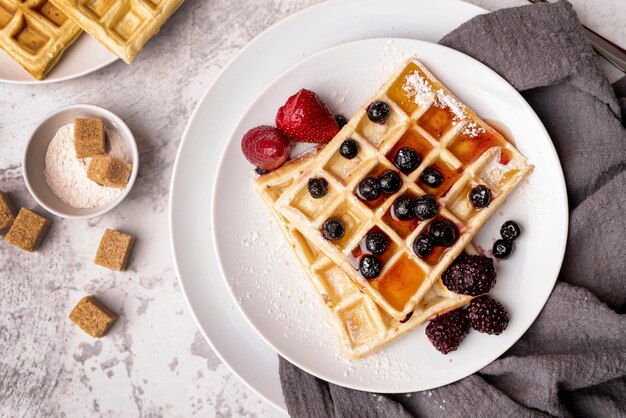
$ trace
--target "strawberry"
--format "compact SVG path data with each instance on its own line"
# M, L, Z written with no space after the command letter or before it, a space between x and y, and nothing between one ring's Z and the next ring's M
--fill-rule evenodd
M242 138L242 144L241 142L242 151L247 160L262 170L272 170L279 167L289 158L291 150L291 144L288 138L278 129L272 126L262 125L249 130Z
M336 135L339 130L338 125L332 113L316 93L306 89L302 89L289 98L283 106L279 108L276 118L276 125L284 134L296 141L316 143L327 143Z

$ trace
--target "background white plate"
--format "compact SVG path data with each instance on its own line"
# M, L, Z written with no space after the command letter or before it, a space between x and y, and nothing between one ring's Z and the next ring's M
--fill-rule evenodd
M532 324L551 292L559 272L566 243L568 213L565 186L559 161L549 136L531 108L507 82L483 64L457 51L435 44L414 40L369 39L342 45L321 52L299 63L278 78L255 100L234 131L218 168L213 200L214 236L219 261L228 285L244 314L253 326L278 353L301 368L325 380L354 389L378 392L406 392L429 389L451 383L480 369L506 351ZM498 282L493 295L508 308L511 319L508 329L499 338L472 332L458 350L446 356L439 354L427 340L421 327L378 353L356 361L348 361L342 357L334 331L327 320L323 306L265 207L252 188L251 181L253 167L244 159L240 148L241 138L248 129L261 124L272 124L277 110L290 95L302 88L315 89L337 114L353 115L391 74L402 66L408 56L416 56L456 95L484 118L497 121L509 128L519 148L536 167L532 176L520 186L480 232L474 242L489 250L504 220L514 219L525 229L511 258L497 266Z
M321 50L352 40L382 37L396 37L413 38L436 42L445 34L471 18L486 11L476 6L456 0L441 0L436 2L415 0L395 0L392 8L379 0L331 0L293 15L262 33L239 53L217 78L196 107L181 141L172 178L170 200L170 231L174 261L184 294L200 330L222 361L249 386L283 411L285 407L278 376L278 358L274 351L256 334L235 306L223 281L220 276L210 236L210 218L208 213L213 180L221 149L242 114L258 94L280 73L303 58ZM232 94L233 86L237 86L237 94Z
M35 79L6 53L0 49L0 82L20 84L33 84L50 83L62 81L82 76L99 69L117 60L117 57L103 46L95 39L84 33L67 50L59 62L48 75L44 80L39 81Z

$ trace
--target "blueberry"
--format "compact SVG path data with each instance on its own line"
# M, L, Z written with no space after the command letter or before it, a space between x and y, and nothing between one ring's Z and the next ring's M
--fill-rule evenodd
M416 151L411 148L407 147L403 147L398 150L394 159L394 163L399 170L406 174L407 174L413 171L417 168L421 161L421 157Z
M383 254L386 250L388 245L388 237L384 233L380 232L372 232L367 234L365 242L367 250L373 254L379 255Z
M255 167L255 172L260 175L262 175L266 174L270 172L270 170L263 169L259 167L257 167L256 169Z
M432 239L427 235L420 235L416 237L413 243L413 249L416 255L422 258L426 257L432 253L434 245Z
M500 229L500 233L503 239L511 241L515 240L519 236L521 232L520 228L516 222L509 220L504 223Z
M373 279L377 277L380 273L382 269L382 265L379 259L372 255L366 255L361 258L359 265L359 270L363 276L367 279Z
M432 219L437 213L437 203L434 197L430 195L424 195L417 198L415 204L415 213L418 218L422 220Z
M347 159L351 159L355 157L358 153L358 143L353 139L349 138L344 140L340 147L339 151L340 155Z
M367 111L368 117L372 122L381 124L385 122L388 118L391 112L390 108L388 104L382 101L374 101L368 106Z
M513 249L513 242L505 239L499 239L494 242L492 252L493 250L493 256L500 259L507 259L510 255Z
M394 202L392 206L392 213L395 218L399 220L410 220L415 218L415 200L407 196L399 196Z
M381 193L380 185L377 179L373 177L365 177L359 184L357 189L357 193L360 198L367 201L372 201L378 199Z
M387 194L392 194L398 191L402 185L402 181L398 173L391 170L386 171L378 177L379 184L382 191Z
M312 198L317 199L324 197L328 192L327 181L323 178L312 178L308 180L308 190Z
M428 186L432 188L437 188L442 184L444 179L442 173L437 169L433 167L427 167L422 173L420 177L423 182Z
M450 221L446 220L433 222L429 227L429 232L432 240L435 245L442 246L449 246L455 241L456 237L456 228Z
M469 199L471 203L475 208L479 209L484 208L488 206L491 200L491 193L490 189L483 185L476 185L471 191L469 195Z
M341 221L335 218L331 218L326 221L323 225L323 236L328 240L333 241L337 241L341 239L345 234L345 230L343 225Z
M347 120L346 117L340 114L336 114L338 115L335 115L335 120L339 128L340 129L341 129L347 124Z

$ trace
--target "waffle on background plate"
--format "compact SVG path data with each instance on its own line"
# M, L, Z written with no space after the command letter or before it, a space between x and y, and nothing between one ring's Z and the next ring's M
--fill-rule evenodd
M430 289L407 320L401 322L388 315L366 294L360 291L356 284L329 258L304 237L298 230L277 212L275 207L276 201L287 188L304 172L308 169L317 150L313 151L287 163L280 168L260 177L255 183L255 188L266 204L296 256L305 274L313 285L326 309L327 315L339 338L343 355L349 359L358 359L377 351L403 335L419 326L432 317L457 308L469 303L471 296L457 294L448 290L439 279ZM466 249L467 254L478 254L470 243Z
M415 310L426 296L440 276L470 242L478 231L512 191L532 170L525 157L510 143L455 97L418 60L410 60L402 69L388 80L374 96L327 145L316 154L302 172L280 191L272 208L313 247L320 251L391 317L401 320ZM391 241L389 255L381 258L383 269L377 278L369 280L360 275L358 264L362 241L371 229L383 231ZM437 217L424 221L399 221L392 214L392 203L403 194L415 197L426 194L435 195L439 208ZM429 230L429 225L436 220L448 220L456 226L457 236L453 245L437 248L423 260L413 252L412 244L416 236ZM377 176L386 169L399 172L403 185L397 193L386 195L372 202L361 201L356 192L357 185L367 176ZM420 154L422 161L415 170L407 174L400 172L392 162L398 150L408 146ZM368 120L366 105L376 100L387 102L392 110L384 125ZM477 185L484 185L491 190L492 199L488 207L475 210L468 198L470 190ZM321 231L323 223L330 218L341 220L346 233L338 242L325 239ZM308 179L322 177L328 182L328 193L320 199L313 199L307 190ZM436 167L444 176L443 184L432 189L419 178L427 167ZM349 160L340 155L339 148L347 137L358 142L359 153Z

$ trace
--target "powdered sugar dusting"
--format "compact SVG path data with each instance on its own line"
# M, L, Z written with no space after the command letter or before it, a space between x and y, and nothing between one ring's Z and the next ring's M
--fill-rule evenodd
M480 127L476 122L472 120L467 110L467 107L446 91L440 88L437 92L435 105L441 108L448 108L454 115L453 125L462 122L466 122L462 132L465 135L473 137L484 132L484 128Z
M414 71L405 78L405 82L403 85L403 89L407 96L417 104L421 106L425 105L431 101L434 93L429 82L423 78L418 71Z

